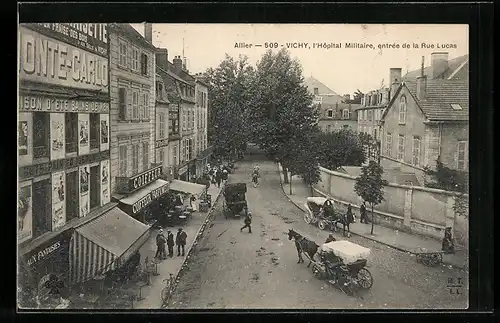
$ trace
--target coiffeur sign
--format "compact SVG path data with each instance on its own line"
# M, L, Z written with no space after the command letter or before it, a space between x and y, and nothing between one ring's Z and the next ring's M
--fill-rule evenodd
M128 188L130 192L132 192L140 188L145 186L154 181L160 177L162 173L162 167L161 165L150 169L129 179Z

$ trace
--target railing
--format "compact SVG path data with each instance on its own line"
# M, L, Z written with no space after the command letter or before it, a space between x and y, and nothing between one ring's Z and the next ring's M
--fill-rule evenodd
M33 154L34 158L38 158L49 157L49 151L48 146L40 146L36 147L33 147Z
M66 153L70 153L77 152L78 144L76 141L74 142L66 142Z

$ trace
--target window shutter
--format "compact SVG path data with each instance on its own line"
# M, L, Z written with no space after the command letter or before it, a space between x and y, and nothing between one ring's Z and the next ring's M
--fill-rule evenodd
M132 69L132 48L128 46L128 44L127 43L126 50L127 58L126 67Z
M144 67L144 75L146 75L147 77L148 73L148 57L145 53L144 55L144 62L145 60Z
M145 93L145 97L144 114L144 118L147 120L151 119L150 118L150 111L149 107L150 103L149 93Z
M126 117L127 103L127 96L126 89L124 88L119 88L119 119L121 120L125 120L127 116Z
M145 103L144 94L140 94L138 98L139 102L138 117L140 121L144 120L145 118L143 114L143 107Z
M126 120L128 120L128 121L132 120L132 112L133 106L132 108L133 103L132 92L129 88L126 92L127 93L126 98L127 96L126 107Z

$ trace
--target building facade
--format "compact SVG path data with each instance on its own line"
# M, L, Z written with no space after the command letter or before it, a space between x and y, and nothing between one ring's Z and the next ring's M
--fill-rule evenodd
M206 172L208 163L212 152L208 146L207 129L208 107L208 87L202 74L195 75L196 80L195 91L196 99L195 130L196 138L195 143L196 165L196 175L199 176Z
M162 75L157 72L156 77L156 135L155 142L156 160L156 164L161 164L163 167L163 174L171 174L169 160L169 134L168 130L169 120L169 103Z
M70 259L68 255L74 229L86 221L105 212L110 206L110 157L109 54L108 24L33 23L19 25L19 102L18 113L19 197L18 206L19 282L22 289L41 303L49 294L45 284L49 279L61 281L65 287L69 287Z

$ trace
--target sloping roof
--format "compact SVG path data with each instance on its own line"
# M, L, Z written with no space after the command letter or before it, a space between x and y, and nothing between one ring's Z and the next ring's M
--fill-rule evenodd
M406 81L402 83L391 100L382 117L382 121L392 107L395 100L398 96L402 88L406 87L421 110L429 120L438 121L468 121L469 117L469 93L468 82L463 80L451 80L436 79L432 80L427 80L426 97L424 100L417 100L417 81ZM463 109L457 110L450 105L457 104Z
M140 42L143 46L149 47L151 49L155 49L154 45L148 41L134 28L129 24L127 23L113 23L112 22L111 27L116 29Z
M469 54L457 57L448 61L448 69L441 75L438 78L446 79L456 72L459 68L463 68L467 60L468 62ZM411 71L404 75L402 79L405 81L409 81L414 80L421 75L421 69ZM432 73L432 66L428 66L424 68L424 75L427 75L430 80Z
M318 80L311 76L304 80L305 85L307 86L308 90L311 94L314 94L314 88L318 88L318 94L321 95L335 95L341 97L342 97L322 83Z

